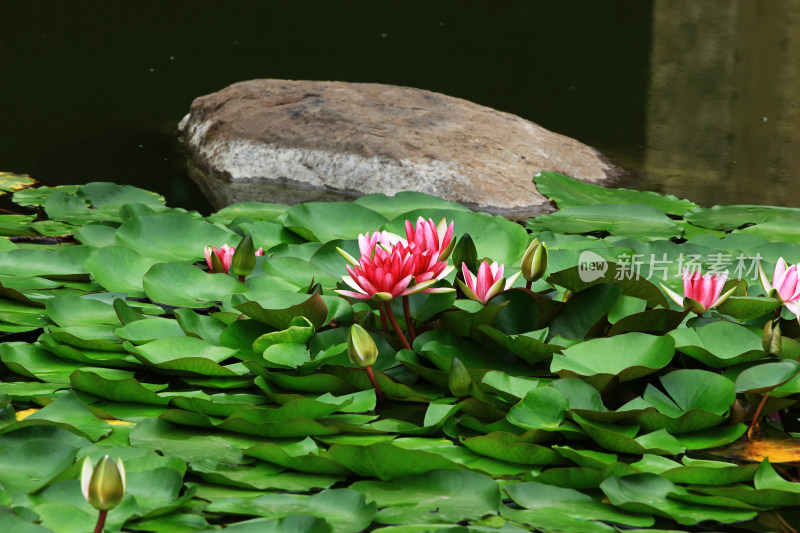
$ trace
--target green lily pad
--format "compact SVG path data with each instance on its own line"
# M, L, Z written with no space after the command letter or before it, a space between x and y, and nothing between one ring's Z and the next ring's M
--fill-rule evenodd
M145 293L142 283L142 278L149 269L160 260L137 253L129 248L114 246L107 246L96 250L90 257L87 265L94 279L109 291L125 293L132 297L144 297Z
M20 174L9 172L0 172L0 191L9 192L15 192L31 187L33 187L37 182L27 174Z
M0 274L20 277L39 276L51 279L86 279L86 270L80 264L61 251L50 251L27 249L14 249L0 254Z
M680 328L669 332L668 335L675 340L676 349L713 368L723 368L764 358L761 336L741 325L722 320L718 320L698 327Z
M661 377L660 380L665 392L648 383L642 398L656 407L657 412L643 412L635 420L649 431L665 429L673 435L701 430L723 423L726 419L725 415L736 399L733 382L719 374L697 369L683 369L674 371Z
M135 346L127 342L124 345L127 350L146 365L159 369L170 374L208 376L234 376L235 372L218 364L235 355L236 350L219 346L215 346L194 337L183 336L162 338L139 346Z
M381 193L366 195L355 199L353 203L366 207L392 220L400 215L416 209L447 210L470 212L470 209L455 202L448 201L432 195L414 191L401 191L390 197ZM438 224L439 219L433 221ZM413 224L417 220L412 220Z
M319 329L324 323L327 316L327 308L321 297L317 294L310 295L286 292L278 292L266 297L251 301L246 299L244 295L234 295L232 302L235 308L251 318L281 330L289 328L295 317L305 317L312 324L315 329Z
M367 503L364 495L349 489L332 489L309 496L302 496L286 494L267 494L251 499L220 499L206 507L209 512L226 513L273 518L286 517L302 513L322 518L333 525L333 533L357 533L363 531L373 520L377 507L375 502Z
M638 527L648 527L654 524L654 519L648 515L640 515L624 512L607 503L603 503L600 498L582 493L573 489L556 487L535 482L527 482L506 485L504 489L512 499L516 503L524 508L552 518L556 521L559 516L568 516L574 519L590 520L598 520ZM510 519L514 515L507 515Z
M524 437L504 432L493 432L486 435L467 438L461 440L462 444L474 452L501 460L528 465L548 465L561 464L563 460L559 454L550 448L525 441Z
M402 524L411 521L454 522L465 520L476 520L486 515L495 514L499 511L500 493L497 482L489 477L478 473L461 470L436 470L418 475L414 475L388 481L363 480L352 484L350 488L365 495L368 500L375 501L381 509L376 516L377 521L390 524Z
M666 213L680 215L699 206L688 200L678 198L672 195L662 195L654 192L633 190L621 188L609 188L581 181L556 172L546 171L537 174L534 180L540 193L556 202L560 210L570 207L598 204L633 204L648 205Z
M247 287L235 278L223 273L213 274L207 273L195 266L182 263L159 263L149 269L142 280L144 291L151 300L169 305L200 308L209 307L232 293L239 293L247 291Z
M77 397L73 392L68 392L43 408L28 416L25 419L0 429L0 432L6 432L34 425L51 425L72 432L81 437L93 441L97 440L111 432L111 427L107 422L96 417Z
M772 241L780 241L792 243L800 243L800 232L796 229L800 223L800 209L783 207L744 205L734 205L732 206L715 206L711 208L697 208L686 214L685 219L694 225L719 230L731 230L739 228L747 224L754 224L739 230L744 233L759 236Z
M159 317L153 317L147 319L135 321L115 330L116 335L135 344L142 344L166 337L174 337L183 335L184 333L178 322L175 320Z
M125 221L118 229L115 236L117 245L129 248L142 255L165 261L197 261L204 259L204 247L211 245L219 247L224 244L235 245L241 238L229 230L181 213L166 213L159 215L141 216L133 217Z
M800 362L792 360L781 360L781 361L762 364L751 367L741 372L736 379L735 386L736 393L742 392L759 393L767 392L789 381L800 373Z
M628 426L609 424L598 422L592 422L573 413L572 418L592 439L606 450L622 453L639 454L676 455L685 451L685 447L674 437L664 430L660 430L635 437L639 429L638 425Z
M671 361L674 353L674 341L668 336L659 337L635 332L618 335L613 337L592 339L564 349L562 354L554 354L550 370L564 377L582 377L601 391L616 376L621 382L628 381L644 376L664 367Z
M607 270L597 277L588 275L580 265L552 273L547 279L550 283L560 285L577 293L591 286L606 283L616 284L622 287L622 294L646 301L649 307L668 307L668 301L658 286L643 278L626 271L620 264L613 262L606 262Z
M386 217L366 207L345 202L307 202L292 206L289 210L284 224L289 229L310 241L325 242L336 239L352 239L363 233L374 231L387 221Z
M559 210L554 213L528 219L526 226L535 233L546 231L581 234L600 231L604 231L616 236L628 236L644 241L679 237L683 230L662 211L650 206L631 203L620 209L618 205L607 204L582 205Z
M444 216L448 223L452 221L454 225L454 235L461 235L468 233L472 239L480 257L486 257L503 264L508 268L515 266L528 246L529 240L527 233L520 225L502 217L487 214L461 210L428 209L422 208L406 212L396 217L383 227L387 230L405 237L405 221L409 220L414 224L419 216L428 219L432 219L436 224Z
M670 493L676 490L674 484L668 480L655 474L643 473L617 478L607 478L600 487L613 505L619 508L633 512L651 514L670 518L684 525L692 525L707 521L726 523L738 522L751 519L756 516L755 511L727 508L713 507L705 505L689 504L669 498Z

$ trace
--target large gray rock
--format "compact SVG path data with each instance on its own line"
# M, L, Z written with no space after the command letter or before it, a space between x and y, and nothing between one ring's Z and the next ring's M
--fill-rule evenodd
M594 149L573 139L552 132L516 116L445 95L417 89L388 85L335 82L268 80L239 82L222 90L196 99L179 127L191 153L191 174L217 208L239 201L252 200L282 203L350 198L371 193L393 194L406 190L428 193L475 208L516 218L552 211L549 201L538 193L532 179L537 172L552 169L591 183L606 184L620 173Z

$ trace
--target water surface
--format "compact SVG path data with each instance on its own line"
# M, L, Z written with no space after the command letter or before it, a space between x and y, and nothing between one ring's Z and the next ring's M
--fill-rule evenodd
M139 185L165 194L172 205L211 210L196 186L187 178L184 156L175 138L175 127L194 98L241 80L257 78L313 79L389 83L433 90L510 112L596 147L635 176L626 185L676 194L703 203L761 203L800 206L800 194L794 186L800 167L800 32L800 1L749 2L745 0L594 0L541 1L271 2L141 1L137 3L93 1L77 2L6 2L0 5L0 126L0 169L26 173L55 184L106 180Z

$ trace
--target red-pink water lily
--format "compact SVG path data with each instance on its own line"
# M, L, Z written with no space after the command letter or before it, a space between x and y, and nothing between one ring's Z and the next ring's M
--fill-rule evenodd
M383 301L388 301L399 296L403 296L423 291L435 283L439 278L430 275L426 280L414 282L415 273L424 268L417 263L421 262L427 265L427 258L413 253L409 248L399 241L389 250L380 245L375 245L368 255L363 253L357 265L347 265L348 275L341 279L355 290L336 290L339 294L359 299L375 299ZM373 240L369 237L367 241Z
M792 265L787 268L787 264L783 258L779 258L776 264L771 284L759 262L759 272L762 285L767 295L780 299L793 314L798 315L800 300L800 280L798 276L798 269L797 265Z
M496 295L510 288L519 276L520 271L513 275L507 280L503 278L504 269L504 265L494 262L490 264L484 260L479 267L477 276L472 274L467 267L466 263L462 263L462 270L465 282L457 281L462 290L467 297L473 300L483 303L484 305Z
M698 271L692 272L687 269L683 273L684 296L683 297L662 284L661 285L669 297L679 305L698 314L702 314L709 309L715 308L726 300L736 290L734 288L721 295L721 292L727 278L727 272L703 275Z
M406 236L409 246L413 244L416 250L420 253L425 251L438 252L438 260L443 261L450 255L454 242L452 239L454 225L452 221L448 225L444 217L437 226L432 219L425 220L422 216L418 218L414 227L409 220L405 221Z
M223 267L225 273L229 272L232 261L236 248L224 244L222 247L218 248L214 246L206 246L204 252L205 258L209 268L209 270L213 272L212 259L212 254L215 254L218 258ZM256 256L263 256L263 248L259 248L255 253Z

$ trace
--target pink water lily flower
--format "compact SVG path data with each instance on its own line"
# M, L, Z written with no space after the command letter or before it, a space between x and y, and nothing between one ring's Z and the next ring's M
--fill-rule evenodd
M692 272L685 268L683 275L684 295L681 296L662 284L661 285L669 297L679 305L698 314L702 314L709 309L716 307L725 301L735 291L735 287L721 296L722 289L727 278L727 272L701 275L699 271Z
M787 268L787 264L783 258L779 258L776 264L771 284L759 262L759 272L762 285L767 295L779 298L791 312L797 316L800 302L800 281L798 275L798 269L797 265L792 265Z
M466 296L471 299L483 303L484 305L496 295L510 288L519 276L521 272L517 272L507 280L503 278L504 269L504 265L494 262L490 265L487 261L483 261L479 267L477 276L473 275L467 268L466 263L462 263L462 271L466 283L462 283L461 280L456 280Z
M421 253L426 251L437 252L439 260L444 261L449 255L452 250L452 238L454 225L452 221L448 225L444 217L437 226L432 219L425 220L422 216L418 218L414 227L409 220L405 220L405 225L407 242L410 247L413 244L415 250Z
M380 301L388 301L396 297L410 295L427 289L437 281L435 277L419 282L414 283L414 275L419 269L417 262L420 257L413 253L403 243L398 242L389 250L379 244L374 246L369 254L363 254L357 264L347 266L348 276L343 276L342 280L354 290L336 290L338 294L359 299L376 299Z
M219 259L224 269L225 274L229 272L233 256L235 252L235 247L231 247L225 244L222 247L218 248L214 246L206 246L204 252L206 261L209 267L209 271L213 272L212 259L212 254L215 254ZM259 248L255 253L256 256L263 256L263 248Z

